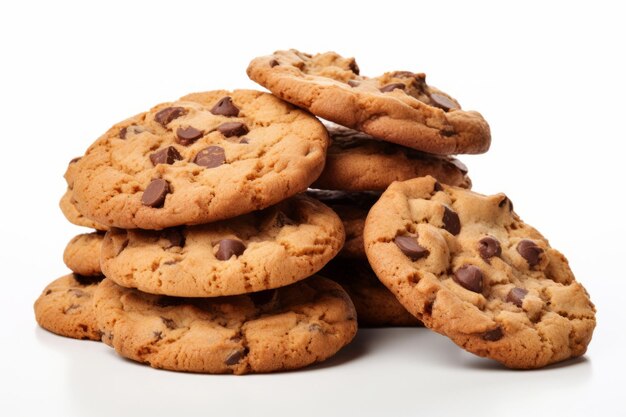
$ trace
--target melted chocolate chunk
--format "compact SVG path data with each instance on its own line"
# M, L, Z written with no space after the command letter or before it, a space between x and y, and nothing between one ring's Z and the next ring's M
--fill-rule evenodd
M238 364L247 354L248 353L248 349L244 347L241 348L237 349L236 349L231 352L226 358L224 362L226 365L230 366Z
M379 88L380 92L388 92L398 89L404 90L406 88L405 84L401 83L391 83Z
M168 240L170 244L166 249L173 247L183 247L185 244L185 238L183 233L180 228L170 228L162 231L161 233L162 237Z
M412 260L415 261L429 255L429 251L425 248L418 244L417 240L417 236L413 237L407 236L397 236L394 240L394 242L403 253Z
M142 204L151 207L155 208L162 207L164 203L166 196L170 191L169 183L165 180L161 179L155 179L148 185L141 198Z
M236 239L224 239L219 242L219 246L216 254L216 258L220 260L225 261L229 259L233 256L239 256L244 252L246 248L245 244L241 241Z
M446 206L444 206L443 225L444 229L451 233L453 235L459 235L461 228L460 219L457 213Z
M489 260L491 258L495 256L500 256L502 251L501 246L498 240L490 236L486 236L479 241L479 248L478 248L480 256L485 260Z
M156 152L151 154L149 157L151 161L155 166L159 164L172 164L178 160L182 160L182 157L175 147L169 145L169 147L161 149Z
M518 253L526 260L531 267L537 265L540 261L540 256L544 250L531 240L525 239L518 243L517 248Z
M446 112L452 109L458 109L458 105L444 95L434 93L430 95L431 105L440 108Z
M225 152L223 148L218 146L210 146L205 148L198 152L198 153L194 159L194 163L198 165L202 166L206 168L212 168L217 167L225 163Z
M187 126L189 127L183 128L180 127L176 130L177 142L182 145L187 146L192 144L203 136L203 132L191 126Z
M506 298L506 301L514 304L518 307L522 307L524 297L528 294L528 290L522 288L516 287L512 289L511 289Z
M464 265L455 272L453 276L453 280L466 289L477 293L481 293L483 289L483 275L480 269L476 266L467 264L468 265Z
M349 65L349 68L354 74L359 75L360 73L360 69L354 58L353 57Z
M228 117L237 117L239 114L239 108L233 104L231 97L227 96L219 100L210 110L211 113L215 115L220 115Z
M235 136L241 136L247 134L249 131L245 124L238 122L228 122L222 124L217 127L217 130L221 133L227 138Z
M173 120L180 117L186 113L186 109L182 107L168 107L161 110L155 114L155 121L165 127Z
M488 332L483 333L482 338L483 340L488 341L497 341L501 339L504 335L502 330L500 327L496 327L495 329L487 331Z

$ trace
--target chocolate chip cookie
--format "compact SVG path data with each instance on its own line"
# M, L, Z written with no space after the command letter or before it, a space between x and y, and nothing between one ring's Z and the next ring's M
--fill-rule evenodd
M584 354L595 327L595 308L583 286L576 281L565 257L549 245L547 240L536 230L522 222L513 209L511 201L503 194L485 196L462 189L441 184L430 176L392 184L371 209L365 224L364 237L367 256L376 274L406 308L428 327L447 336L464 349L481 356L492 358L511 368L536 368Z
M357 331L356 314L349 298L338 284L320 277L314 277L276 290L238 296L211 298L177 298L145 294L140 291L121 287L106 278L94 295L94 305L99 325L104 334L101 340L113 347L120 355L153 367L178 371L239 374L281 371L299 368L325 360L351 341Z
M45 329L59 335L77 339L100 340L101 334L98 328L92 304L92 297L98 284L104 277L100 276L87 277L76 274L69 274L54 281L47 286L34 304L35 316L39 325Z
M225 219L267 207L306 189L322 172L329 139L326 130L317 119L270 94L248 90L214 91L187 95L175 102L161 104L148 111L117 124L96 141L75 164L71 186L78 211L88 217L110 227L156 229L186 224L199 224Z
M94 233L81 234L76 236L70 240L65 249L63 256L63 260L67 267L76 274L90 276L99 275L103 274L100 267L100 254L104 235L103 233L93 232Z
M381 139L433 154L482 153L489 149L491 138L489 126L478 112L461 110L458 102L448 95L426 83L424 74L405 71L388 72L379 77L372 78L361 76L358 66L353 58L345 58L333 52L311 55L294 50L278 51L271 55L255 58L246 70L250 78L262 85L281 98L307 110L322 118L366 133Z
M334 258L319 273L319 275L332 279L341 285L348 294L353 302L357 313L357 320L360 327L420 326L421 322L406 310L395 297L379 280L372 270L367 259L344 259Z
M344 241L344 233L341 221L333 211L318 201L303 195L299 195L267 209L224 221L201 225L173 228L158 231L114 229L106 234L102 248L102 270L106 276L120 285L155 294L195 297L209 297L249 293L284 286L305 278L321 269L340 249Z
M379 140L360 132L334 125L327 125L331 140L331 145L328 150L325 168L319 178L313 183L311 187L320 189L354 191L385 190L393 181L402 181L417 177L429 175L433 176L443 183L464 188L471 188L471 181L467 174L467 166L454 157L429 154L402 146Z

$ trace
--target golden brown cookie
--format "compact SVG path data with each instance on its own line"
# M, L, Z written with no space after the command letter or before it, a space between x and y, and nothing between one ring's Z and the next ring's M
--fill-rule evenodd
M255 58L246 70L250 78L267 88L277 96L307 110L324 119L355 129L384 140L433 154L482 153L489 149L491 138L489 126L478 112L461 110L458 102L448 95L426 84L425 75L404 71L388 72L379 77L372 78L361 76L354 58L345 58L333 52L311 55L293 50L278 51L271 55Z
M357 313L357 320L360 327L422 326L421 322L407 311L398 301L395 297L379 280L372 270L367 259L346 259L334 258L319 273L319 275L332 279L341 285L348 294L353 302Z
M584 354L595 327L595 309L585 289L575 279L564 256L549 246L547 241L538 231L522 222L513 210L511 201L503 194L485 196L463 189L442 185L430 176L392 184L371 209L365 224L364 237L366 252L373 269L379 278L411 313L422 320L426 326L451 338L456 344L473 353L494 359L511 368L536 368Z
M100 264L100 255L104 234L102 233L94 232L92 233L80 234L71 239L67 245L64 252L63 257L64 262L68 268L77 274L87 276L102 275Z
M107 277L120 285L149 293L175 296L208 297L231 295L253 292L284 286L305 278L316 272L338 253L344 243L344 233L341 221L333 211L318 201L303 195L298 195L267 209L219 222L200 225L166 229L162 231L132 230L115 229L107 233L102 248L101 268Z
M231 91L214 91L187 95L175 102L161 104L148 111L116 124L93 144L82 158L75 162L74 173L68 181L78 210L86 216L110 227L156 229L186 224L199 224L230 218L275 204L306 189L319 175L323 168L329 136L319 121L310 115L269 94L250 90Z
M320 176L310 187L314 188L332 190L356 191L385 190L393 181L402 181L428 175L434 176L442 183L471 189L471 181L467 174L467 167L455 157L429 154L399 145L379 140L360 132L334 125L327 125L331 140L331 145L328 150L325 167Z
M35 316L39 325L45 329L59 335L77 339L83 339L100 340L101 334L98 328L92 304L92 297L98 284L104 277L100 276L87 277L74 274L69 274L54 281L47 286L34 304Z
M276 290L239 296L212 298L177 298L152 295L121 287L107 279L99 287L93 299L99 325L104 334L102 340L124 357L158 368L191 372L244 374L282 371L299 368L327 359L352 340L357 330L356 314L349 298L338 284L320 277L314 277Z

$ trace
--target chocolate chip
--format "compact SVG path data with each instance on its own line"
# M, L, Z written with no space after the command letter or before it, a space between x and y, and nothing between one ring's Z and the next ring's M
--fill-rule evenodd
M187 146L192 144L203 136L203 132L191 126L184 128L180 127L176 129L177 142L182 145Z
M127 129L127 127L125 127L121 129L118 136L122 139L126 139Z
M485 260L489 260L491 258L495 256L501 256L501 246L498 240L490 236L486 236L479 241L479 248L478 248L480 256Z
M536 243L531 240L525 239L518 243L517 248L518 253L528 262L529 266L534 266L538 264L540 260L540 256L543 251Z
M457 213L446 206L444 206L443 225L444 229L451 233L451 234L456 235L460 233L461 227L460 221L459 217Z
M194 159L194 163L201 166L208 168L212 168L217 167L225 163L225 152L223 148L218 146L210 146L205 148L198 152Z
M153 331L153 336L157 342L163 338L162 336L162 332L160 331Z
M466 174L468 173L468 169L466 165L462 162L459 160L455 158L451 158L447 161L450 163L454 166L460 171L464 174Z
M436 192L443 191L443 188L441 184L437 180L434 184L434 191Z
M161 149L156 152L151 154L149 157L151 161L155 166L159 164L172 164L178 160L182 160L182 157L175 147L169 145L169 147Z
M524 297L528 294L528 290L522 288L516 287L512 289L511 289L506 298L506 301L512 303L521 308L522 306L523 301Z
M429 251L425 248L418 244L417 237L403 236L398 236L394 238L394 242L403 253L412 260L415 261L429 255Z
M249 144L249 139L245 137L243 138L238 142L241 144Z
M245 348L238 348L240 349L233 350L226 358L224 362L225 364L229 366L238 364L247 354L249 349Z
M161 236L169 241L170 245L165 248L167 249L174 247L183 247L185 244L185 238L181 229L179 228L169 228L162 231Z
M466 264L468 265L464 265L455 272L453 276L454 281L466 289L477 293L481 293L483 288L483 276L481 271L477 266Z
M483 333L482 338L483 340L488 341L497 341L501 339L504 335L502 330L500 327L496 327L496 328Z
M186 109L182 107L168 107L161 110L155 114L155 121L165 127L173 120L180 117L186 113Z
M272 68L279 65L279 63L276 59L272 59L271 61L270 59L269 66Z
M431 105L443 109L444 111L448 111L452 109L458 109L458 105L444 95L434 93L430 95Z
M350 86L354 88L360 85L360 82L356 80L348 80L347 83Z
M513 204L511 200L506 196L504 196L504 198L499 202L498 206L501 208L505 207L508 204L510 212L511 211L513 211Z
M382 92L388 92L398 89L404 90L406 88L405 84L401 83L391 83L384 86L379 89Z
M145 129L139 126L134 125L130 125L132 126L125 127L120 130L119 135L118 135L120 139L126 139L128 134L130 133L134 134L138 134L144 131Z
M46 290L46 291L44 295L46 295L46 296L52 293L52 291L53 290L50 289Z
M82 157L76 157L72 159L71 159L69 163L70 165L79 161Z
M352 58L350 64L349 63L349 68L354 74L359 75L360 73L360 69L354 58Z
M217 259L225 261L231 258L231 256L239 256L245 251L246 247L242 241L235 239L224 239L219 242L219 246L216 255L215 255Z
M234 105L231 97L227 96L219 100L210 110L211 113L215 115L220 115L228 117L238 117L240 109Z
M169 318L161 317L161 319L166 327L169 329L173 329L172 330L177 328L177 326L174 320Z
M240 136L247 134L249 131L245 124L238 122L229 122L221 124L217 128L217 130L222 133L225 137Z
M103 276L87 276L81 275L74 273L73 276L74 280L79 284L83 286L88 286L96 284L103 280Z
M170 191L169 183L165 180L161 179L152 180L145 190L142 196L141 201L143 205L149 206L155 208L163 206L166 196Z

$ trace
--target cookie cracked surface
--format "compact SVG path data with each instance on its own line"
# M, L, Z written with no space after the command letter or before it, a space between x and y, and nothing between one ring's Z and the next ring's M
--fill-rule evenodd
M265 292L230 297L185 299L145 294L139 291L121 287L107 279L103 281L93 299L99 325L103 333L102 341L113 347L120 355L156 368L191 372L244 374L282 371L299 368L325 360L351 341L357 331L356 316L352 302L338 284L320 277L313 277L295 284Z
M102 276L87 277L74 274L68 274L54 281L47 286L34 304L35 317L40 326L49 331L62 336L79 339L101 340L101 335L96 320L92 304L92 298L96 288L104 277Z
M267 207L306 189L319 175L323 168L328 142L327 132L317 119L269 94L250 90L214 91L187 95L175 102L161 104L146 112L116 124L90 146L85 155L73 164L75 173L68 180L78 212L108 227L157 229L184 224L200 224L224 219Z
M266 209L219 222L200 225L165 229L161 231L131 230L114 229L106 234L102 249L102 268L106 276L120 285L155 294L164 294L173 296L208 297L239 294L264 290L287 285L312 275L338 253L344 243L344 231L341 221L333 211L318 201L303 195L299 195Z
M488 151L491 139L489 125L478 112L461 110L457 101L441 91L425 83L425 75L404 71L388 72L379 77L362 77L354 58L345 58L333 52L312 55L293 50L277 51L272 55L255 58L249 65L247 71L249 77L283 99L305 109L322 118L391 142L434 154L481 153Z
M328 190L361 191L384 191L393 181L402 181L422 176L431 175L443 183L464 188L471 188L471 181L467 174L468 170L466 166L456 158L448 156L428 154L406 147L379 140L360 132L334 125L327 125L331 140L331 144L328 150L326 164L320 176L310 187Z
M370 211L364 229L365 248L369 261L378 277L410 312L423 321L426 326L447 336L460 346L473 353L494 359L511 368L536 368L584 354L595 327L595 308L583 286L576 281L564 256L549 246L548 242L538 231L522 222L513 210L511 201L503 194L485 196L459 188L442 185L430 176L392 184Z

